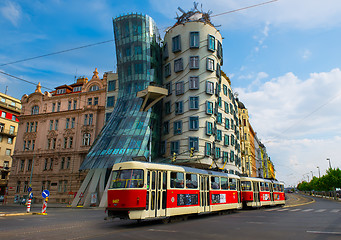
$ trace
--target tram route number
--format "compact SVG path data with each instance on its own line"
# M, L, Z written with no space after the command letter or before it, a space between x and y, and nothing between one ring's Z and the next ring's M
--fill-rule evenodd
M197 205L198 203L198 194L178 194L177 197L177 204L178 206L191 205Z

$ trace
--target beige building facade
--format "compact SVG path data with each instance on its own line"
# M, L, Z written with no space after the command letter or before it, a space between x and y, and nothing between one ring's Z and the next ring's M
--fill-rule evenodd
M7 95L0 92L0 110L1 114L0 119L0 195L5 197L8 193L7 184L8 186L9 175L12 165L12 156L14 149L18 129L19 117L21 110L21 104L20 100Z
M70 203L80 186L87 172L79 171L80 166L94 140L99 133L104 124L106 96L107 74L103 74L103 79L99 79L97 69L95 69L93 77L89 80L83 77L77 79L77 83L55 87L55 91L42 93L40 83L34 93L22 96L22 112L19 118L19 125L16 145L13 157L13 162L9 184L9 202L17 202L28 195L28 187L31 186L35 202L42 202L41 192L45 189L50 191L49 201L53 203Z

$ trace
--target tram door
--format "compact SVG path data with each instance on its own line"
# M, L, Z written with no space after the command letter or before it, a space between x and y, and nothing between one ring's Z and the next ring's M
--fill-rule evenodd
M270 191L270 195L271 201L273 204L274 199L273 192L273 185L271 182L269 185Z
M256 205L256 206L260 205L260 201L259 190L259 183L254 181L253 183L253 187L254 201Z
M240 180L237 180L237 185L238 199L238 203L241 203L241 189Z
M209 177L207 176L200 175L200 207L202 212L206 212L210 211L209 206L210 205L209 203L210 199L209 194Z
M147 174L147 200L146 198L147 203L146 206L147 216L152 217L159 217L166 216L166 201L167 179L167 172L162 171L150 170L149 170Z

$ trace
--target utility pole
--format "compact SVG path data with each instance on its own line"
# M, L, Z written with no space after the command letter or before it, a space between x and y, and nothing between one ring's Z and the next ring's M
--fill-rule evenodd
M313 173L314 172L310 171L312 175L312 180L314 176L313 177Z
M329 167L331 170L331 162L329 158L325 159L328 161L329 161Z
M319 166L317 166L319 175L319 179L320 177L320 170Z

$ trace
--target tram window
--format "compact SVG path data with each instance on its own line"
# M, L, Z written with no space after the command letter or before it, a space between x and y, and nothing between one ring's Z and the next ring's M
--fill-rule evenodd
M146 210L150 209L149 208L149 191L147 191L146 198Z
M155 188L155 177L156 173L154 172L152 172L152 190L156 189Z
M174 188L184 188L184 173L176 172L171 172L171 187Z
M167 172L164 172L163 175L163 189L167 189Z
M147 176L147 190L149 190L150 186L150 171L148 171Z
M113 172L113 176L111 186L110 188L142 188L144 184L144 171L139 169L131 169L127 170L118 170Z
M233 178L229 178L229 189L232 190L236 190L237 186L236 181L237 180Z
M220 184L219 177L217 177L211 176L211 189L220 189Z
M152 191L151 194L151 210L154 210L155 206L155 191Z
M265 191L269 191L269 184L268 183L264 183L265 187Z
M186 173L186 188L197 189L198 187L197 175L195 174Z
M260 191L265 191L265 186L264 182L260 182Z
M221 189L228 189L228 179L223 177L221 179Z
M251 182L249 181L241 181L242 190L245 191L251 191Z

